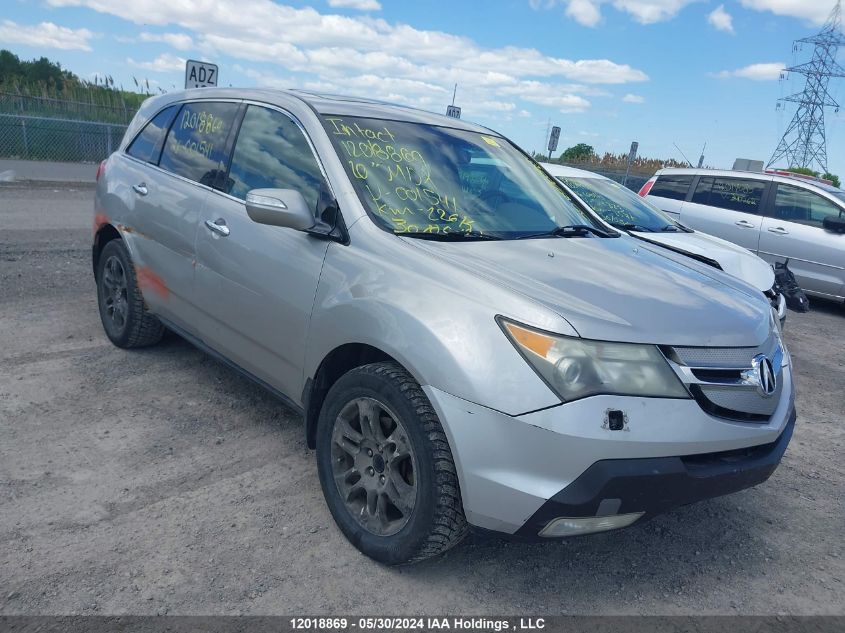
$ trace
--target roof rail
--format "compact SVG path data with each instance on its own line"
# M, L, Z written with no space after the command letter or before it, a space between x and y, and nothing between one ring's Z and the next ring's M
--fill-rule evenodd
M831 186L835 185L833 181L826 179L809 175L799 173L788 170L778 169L767 169L764 173L772 175L776 175L807 180L809 181L823 183Z

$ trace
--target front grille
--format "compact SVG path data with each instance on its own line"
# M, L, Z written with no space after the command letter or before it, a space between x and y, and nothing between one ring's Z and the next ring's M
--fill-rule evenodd
M768 444L711 453L698 454L681 457L681 460L688 470L692 471L705 469L726 464L733 464L759 458L764 457L775 449L779 440L776 440Z
M777 409L783 391L782 350L779 338L774 333L759 347L731 348L675 347L664 350L668 358L682 367L685 383L700 406L709 414L734 421L766 423ZM777 385L774 393L768 396L761 394L756 384L747 384L743 377L752 370L753 359L762 353L772 363Z
M696 368L729 368L746 369L751 366L751 361L757 354L765 354L769 359L773 357L780 343L776 335L772 334L767 341L758 347L721 348L715 347L676 347L672 348L677 359L681 364Z
M749 368L751 359L758 353L757 348L710 348L688 347L674 347L674 351L681 364L696 368Z

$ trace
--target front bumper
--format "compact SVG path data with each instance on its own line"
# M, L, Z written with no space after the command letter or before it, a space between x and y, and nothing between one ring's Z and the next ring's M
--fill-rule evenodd
M557 518L589 517L642 513L640 520L665 512L676 507L736 492L759 484L767 480L779 464L793 433L796 416L794 408L787 426L775 442L745 449L684 457L604 460L595 463L572 483L546 502L514 535L521 538L534 539L551 522Z
M706 414L694 400L596 396L515 417L477 405L430 386L423 387L438 414L449 441L456 464L467 521L476 528L522 537L537 535L548 517L579 517L640 512L653 515L679 505L732 492L764 481L776 467L790 437L795 418L791 368L785 367L784 387L778 407L767 423L736 422ZM626 424L622 430L611 430L605 422L608 409L623 410ZM745 454L736 451L755 448Z

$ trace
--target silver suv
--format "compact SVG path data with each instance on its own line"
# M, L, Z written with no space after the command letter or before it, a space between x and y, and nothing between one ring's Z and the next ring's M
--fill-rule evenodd
M601 226L540 167L504 137L486 128L420 111L371 101L294 92L208 88L165 95L145 101L119 148L99 169L92 254L102 323L111 342L126 348L155 344L167 327L267 388L304 417L307 442L316 449L319 478L328 507L341 531L361 552L391 565L439 554L458 542L471 527L523 538L548 539L624 527L673 507L745 488L768 479L787 447L795 421L791 362L771 307L757 289L710 266Z
M694 169L662 169L644 185L639 194L659 208L690 227L730 241L746 248L771 264L787 260L799 284L808 294L840 301L845 299L845 191L819 181L775 173L746 172Z

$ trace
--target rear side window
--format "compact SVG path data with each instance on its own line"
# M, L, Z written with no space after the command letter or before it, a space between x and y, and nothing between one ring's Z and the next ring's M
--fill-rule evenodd
M127 151L129 155L146 162L157 163L160 155L163 142L168 129L179 107L177 104L166 108L153 117L131 143Z
M316 209L320 189L324 179L307 139L294 121L283 113L258 106L250 105L247 110L234 148L228 181L223 189L232 196L245 200L248 190L259 188L271 188L292 189L299 191L312 209Z
M843 214L843 210L833 203L814 193L798 187L780 183L778 187L775 199L774 217L783 220L805 224L812 226L822 227L824 219L830 216L840 218Z
M211 186L215 185L223 172L222 162L226 159L226 144L239 107L237 103L217 103L201 102L184 104L172 124L161 156L160 167L176 174L197 182Z
M673 176L659 176L649 192L649 195L662 197L677 200L685 200L693 179L692 175L685 175Z
M734 178L705 177L700 179L692 198L692 202L755 215L760 214L760 206L766 185L765 181Z

